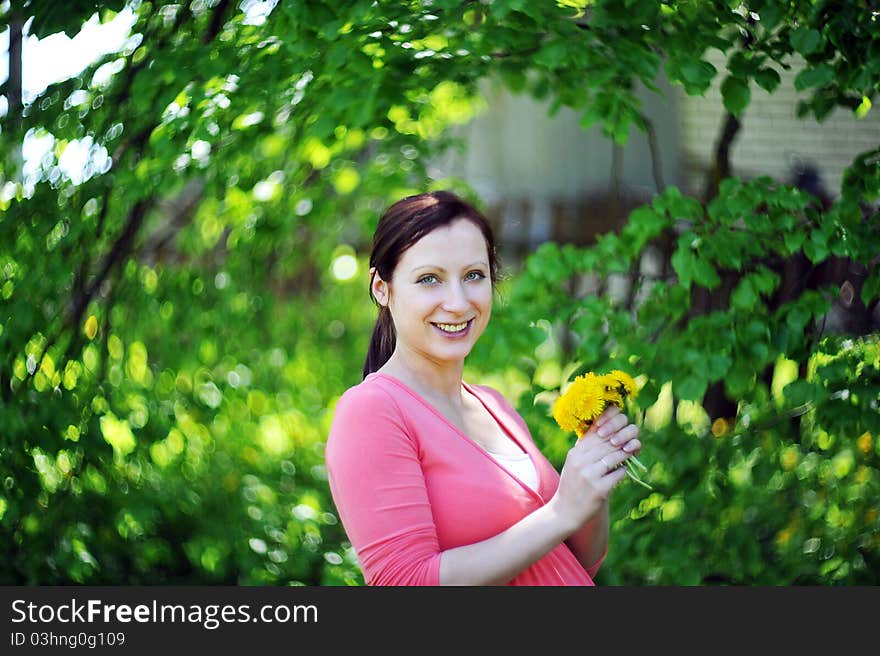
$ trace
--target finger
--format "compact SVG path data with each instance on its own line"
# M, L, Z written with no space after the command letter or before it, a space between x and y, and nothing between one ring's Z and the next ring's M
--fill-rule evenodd
M642 443L637 439L633 439L623 445L622 449L631 455L635 455L639 453L641 449Z
M617 415L621 413L621 409L614 405L607 406L602 413L593 423L593 427L597 429L610 419Z
M591 476L597 480L601 480L611 472L617 470L630 454L618 449L609 449L607 443L603 443L606 449L597 449L593 451L583 465L585 473L589 472Z
M633 454L620 450L615 450L610 453L605 455L600 458L600 462L610 471L615 470L625 463L625 461Z
M626 476L626 469L622 466L621 468L613 469L598 478L597 485L598 489L603 489L609 492Z
M627 416L621 413L618 413L604 422L596 431L599 436L603 438L606 438L625 427L629 422Z
M638 426L634 424L627 424L620 429L615 433L609 436L609 442L614 446L621 446L634 439L638 436L640 430Z
M573 447L570 452L574 451L577 457L590 462L597 460L603 456L620 449L620 447L612 445L609 441L594 434L588 434L575 445L577 450Z
M614 487L623 480L626 476L626 471L627 471L625 467L620 467L620 468L613 470L604 478L610 482L610 488Z

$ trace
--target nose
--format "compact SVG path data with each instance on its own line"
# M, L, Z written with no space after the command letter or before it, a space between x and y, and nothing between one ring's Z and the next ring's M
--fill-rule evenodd
M447 292L444 297L442 306L444 310L452 314L464 313L468 308L470 304L465 287L459 282L451 282L447 287Z

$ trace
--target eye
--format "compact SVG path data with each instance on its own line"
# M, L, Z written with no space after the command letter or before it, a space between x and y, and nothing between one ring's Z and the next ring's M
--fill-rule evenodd
M420 278L417 282L420 284L424 284L433 285L438 281L437 277L433 274L429 274Z
M486 278L485 274L481 271L477 270L473 270L467 274L466 279L471 280L480 280Z

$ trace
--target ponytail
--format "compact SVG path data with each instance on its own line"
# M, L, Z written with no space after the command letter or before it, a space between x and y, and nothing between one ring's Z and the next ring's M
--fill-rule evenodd
M387 306L380 306L379 315L374 327L363 371L363 378L381 368L390 358L394 350L396 342L396 334L390 310Z

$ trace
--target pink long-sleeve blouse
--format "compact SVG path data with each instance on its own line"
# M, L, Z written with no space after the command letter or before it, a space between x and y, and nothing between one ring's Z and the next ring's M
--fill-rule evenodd
M524 421L500 393L488 387L463 383L463 389L477 398L507 433L533 460L538 474L538 490L529 488L402 381L382 373L370 373L363 382L347 390L337 403L325 454L331 492L344 528L356 552L368 585L438 585L442 551L484 540L497 535L551 499L558 486L559 474L536 446ZM591 585L602 559L586 571L564 542L516 576L510 585Z

